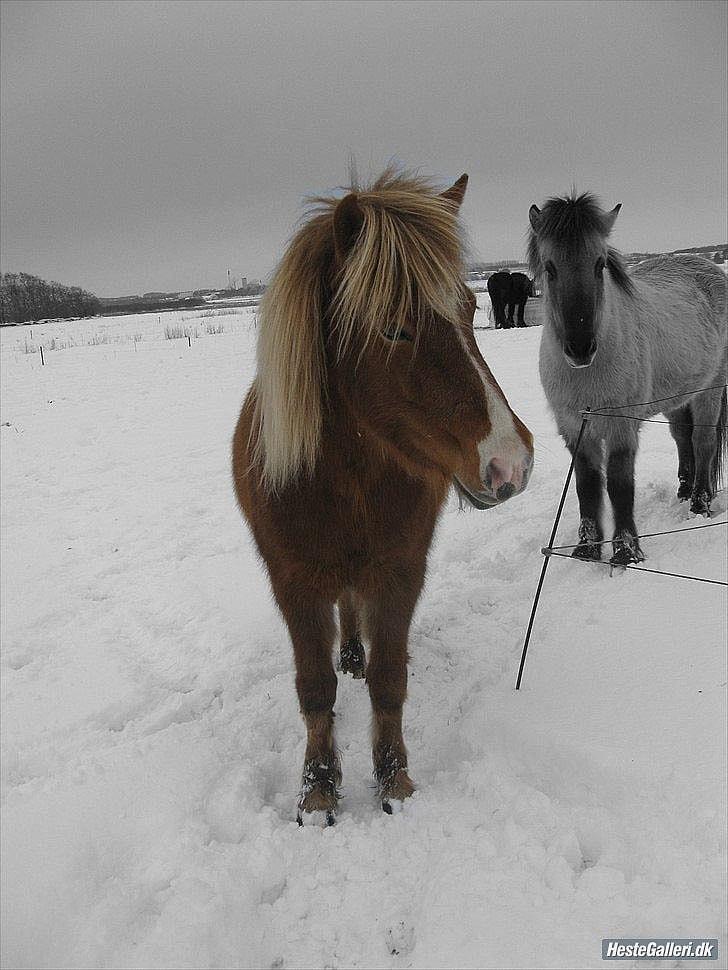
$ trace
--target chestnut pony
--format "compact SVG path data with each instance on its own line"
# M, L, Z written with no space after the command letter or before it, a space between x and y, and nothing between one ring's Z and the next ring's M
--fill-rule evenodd
M296 687L308 734L298 812L323 811L330 825L335 819L341 776L333 729L337 678L332 659L337 602L340 621L340 670L367 681L373 712L373 765L383 809L413 793L402 734L402 710L406 692L408 628L425 576L427 555L437 517L452 484L477 509L493 507L526 488L533 461L532 435L511 410L479 351L473 335L474 297L464 284L458 210L465 192L467 175L441 194L421 177L388 170L370 187L339 198L316 199L316 209L291 242L260 305L257 376L243 406L233 440L233 473L237 496L268 571L273 593L290 632L296 667ZM371 647L366 663L362 636Z

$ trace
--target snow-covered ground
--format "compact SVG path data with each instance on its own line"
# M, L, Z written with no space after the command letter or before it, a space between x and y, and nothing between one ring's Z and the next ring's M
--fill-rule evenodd
M341 677L336 712L346 791L336 827L296 826L293 811L305 746L287 637L232 496L228 442L254 366L254 310L223 316L224 333L209 334L201 317L196 340L164 340L164 316L34 327L34 342L73 333L78 346L47 351L45 368L24 346L28 327L1 332L2 423L3 965L9 967L600 967L602 937L719 937L725 966L726 589L631 571L611 578L604 567L557 559L550 565L521 692L512 689L531 601L568 462L537 381L539 329L478 332L481 349L512 404L535 434L537 463L528 492L498 510L464 513L450 500L432 550L428 582L413 625L406 735L417 793L398 815L383 815L371 784L366 688ZM674 498L677 459L666 426L646 426L638 466L638 521L644 533L692 525ZM725 531L711 529L643 541L652 567L726 580ZM574 542L577 502L570 495L559 540ZM726 519L724 492L716 502L718 522ZM112 342L83 340L103 331Z

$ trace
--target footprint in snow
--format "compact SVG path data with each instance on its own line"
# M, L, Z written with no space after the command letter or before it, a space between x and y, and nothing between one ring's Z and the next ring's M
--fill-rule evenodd
M400 956L409 954L412 950L414 946L414 927L405 920L399 920L385 930L385 940L388 951L393 956Z

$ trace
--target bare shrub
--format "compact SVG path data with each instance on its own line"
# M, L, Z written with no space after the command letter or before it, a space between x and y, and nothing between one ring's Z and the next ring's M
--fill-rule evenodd
M179 324L171 326L169 325L165 326L165 336L167 340L189 338L193 337L197 338L199 335L198 329Z

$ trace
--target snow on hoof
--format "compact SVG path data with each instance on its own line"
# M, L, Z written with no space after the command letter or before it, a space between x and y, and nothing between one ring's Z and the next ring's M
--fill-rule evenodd
M314 814L322 816L325 820L327 825L333 826L340 796L339 787L341 783L341 771L337 760L331 764L308 761L304 766L301 790L297 804L297 822L302 825L304 816Z
M613 554L609 562L613 566L625 566L636 563L643 562L645 558L638 541L637 537L628 532L624 529L613 538Z
M685 480L680 480L676 496L679 501L687 501L691 497L692 491L692 484Z
M332 811L308 811L304 814L299 810L297 813L296 820L299 827L304 827L305 820L310 822L314 827L330 827L335 825L336 821L336 814Z
M390 800L382 800L382 810L389 815L393 815L400 814L403 810L404 801L397 799Z
M579 543L572 551L571 556L578 559L589 561L600 561L602 557L601 544L600 545L602 536L597 523L594 519L583 517L580 522L578 533Z
M587 561L601 561L602 555L601 546L593 543L581 542L572 550L571 557Z
M609 565L616 567L622 567L642 561L637 557L629 549L621 548L613 554L609 561Z
M690 513L696 516L702 516L708 519L711 515L710 504L710 498L706 490L701 492L693 493L691 498Z
M328 788L317 788L310 790L299 798L298 807L302 812L335 811L338 803L338 792L329 790Z
M378 786L383 810L388 814L392 814L392 805L394 804L401 808L401 803L415 792L414 784L409 777L405 768L400 768L392 772L375 773L378 781Z
M340 663L339 668L342 672L351 674L354 679L364 679L366 665L364 648L358 636L351 638L341 645L340 652Z

